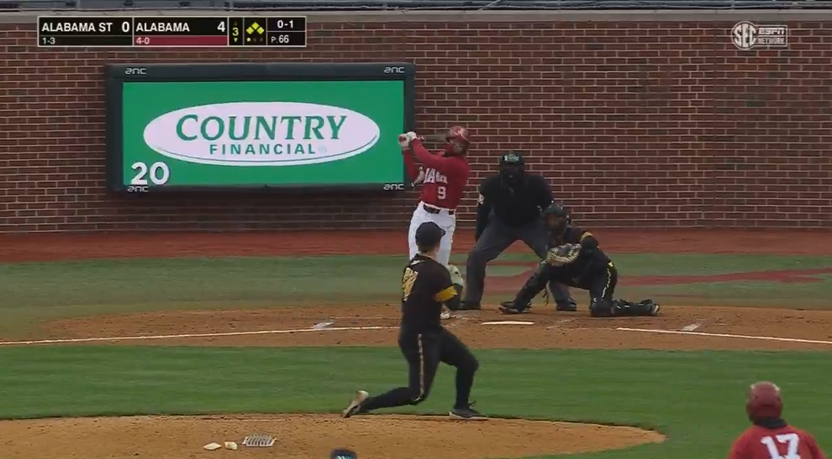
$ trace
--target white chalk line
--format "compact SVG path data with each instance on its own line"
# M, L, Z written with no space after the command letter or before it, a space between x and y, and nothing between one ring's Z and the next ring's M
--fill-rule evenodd
M315 332L343 331L382 330L399 329L395 326L358 326L354 327L331 327L320 329L311 328L303 329L270 330L180 334L107 337L74 338L16 341L0 341L0 346L55 344L63 344L96 342L159 340L193 338L205 338L243 336L281 334L289 334ZM832 345L832 341L747 335L670 330L618 327L611 330L649 333L744 339L771 341ZM586 329L598 330L593 328Z
M639 332L648 333L666 334L685 335L711 337L745 339L769 341L789 342L811 344L819 344L832 345L832 341L816 340L793 338L786 338L762 336L713 333L689 331L663 330L619 327L614 330L621 331Z
M310 328L306 329L271 330L230 332L203 333L162 335L129 336L123 337L102 337L59 339L33 340L25 341L6 341L0 342L0 346L27 345L52 344L62 344L92 342L123 341L142 340L158 340L188 338L204 338L238 336L280 334L289 334L311 332L344 331L365 330L399 329L398 327L384 326L366 326L362 327L332 327L320 329Z

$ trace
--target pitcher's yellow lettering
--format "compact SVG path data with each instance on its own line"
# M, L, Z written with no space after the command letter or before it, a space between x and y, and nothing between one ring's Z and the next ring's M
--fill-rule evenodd
M402 300L406 302L410 295L414 284L419 273L415 271L408 267L405 270L402 279L402 291L403 293Z

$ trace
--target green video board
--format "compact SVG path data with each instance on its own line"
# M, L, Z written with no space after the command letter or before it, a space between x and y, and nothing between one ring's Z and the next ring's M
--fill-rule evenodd
M207 189L399 189L406 181L397 135L414 128L414 67L409 64L356 64L273 64L115 65L107 67L107 125L108 187L113 191L135 193Z

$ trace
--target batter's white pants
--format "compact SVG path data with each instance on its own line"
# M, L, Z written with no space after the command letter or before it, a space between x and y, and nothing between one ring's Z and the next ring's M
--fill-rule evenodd
M435 223L446 232L445 236L441 239L440 246L436 260L448 268L452 247L453 239L456 223L456 214L450 215L448 209L442 209L436 215L425 210L423 202L420 202L414 211L411 220L408 235L409 251L410 260L419 252L415 240L415 234L417 229L422 223L430 221Z

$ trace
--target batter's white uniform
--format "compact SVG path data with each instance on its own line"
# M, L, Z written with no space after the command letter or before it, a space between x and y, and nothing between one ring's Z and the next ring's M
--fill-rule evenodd
M448 267L452 250L453 238L456 226L456 214L446 209L442 209L420 202L414 211L411 220L408 233L409 252L410 260L417 255L418 251L415 239L415 234L417 229L422 223L429 222L433 222L445 231L445 235L441 239L440 246L437 256L437 261ZM437 211L435 213L429 211L429 210Z
M464 286L461 275L456 267L449 265L456 223L456 210L470 175L470 168L464 156L454 154L449 143L445 154L433 154L424 148L414 132L410 132L399 137L406 168L410 177L419 176L413 183L421 183L420 201L412 215L408 233L409 255L411 260L419 252L414 238L416 231L422 223L432 222L444 230L445 234L441 240L436 260L449 269L453 282ZM468 133L462 127L454 127L445 139L450 141ZM422 163L423 167L419 167L415 160L407 151L408 144L412 149L413 154Z

